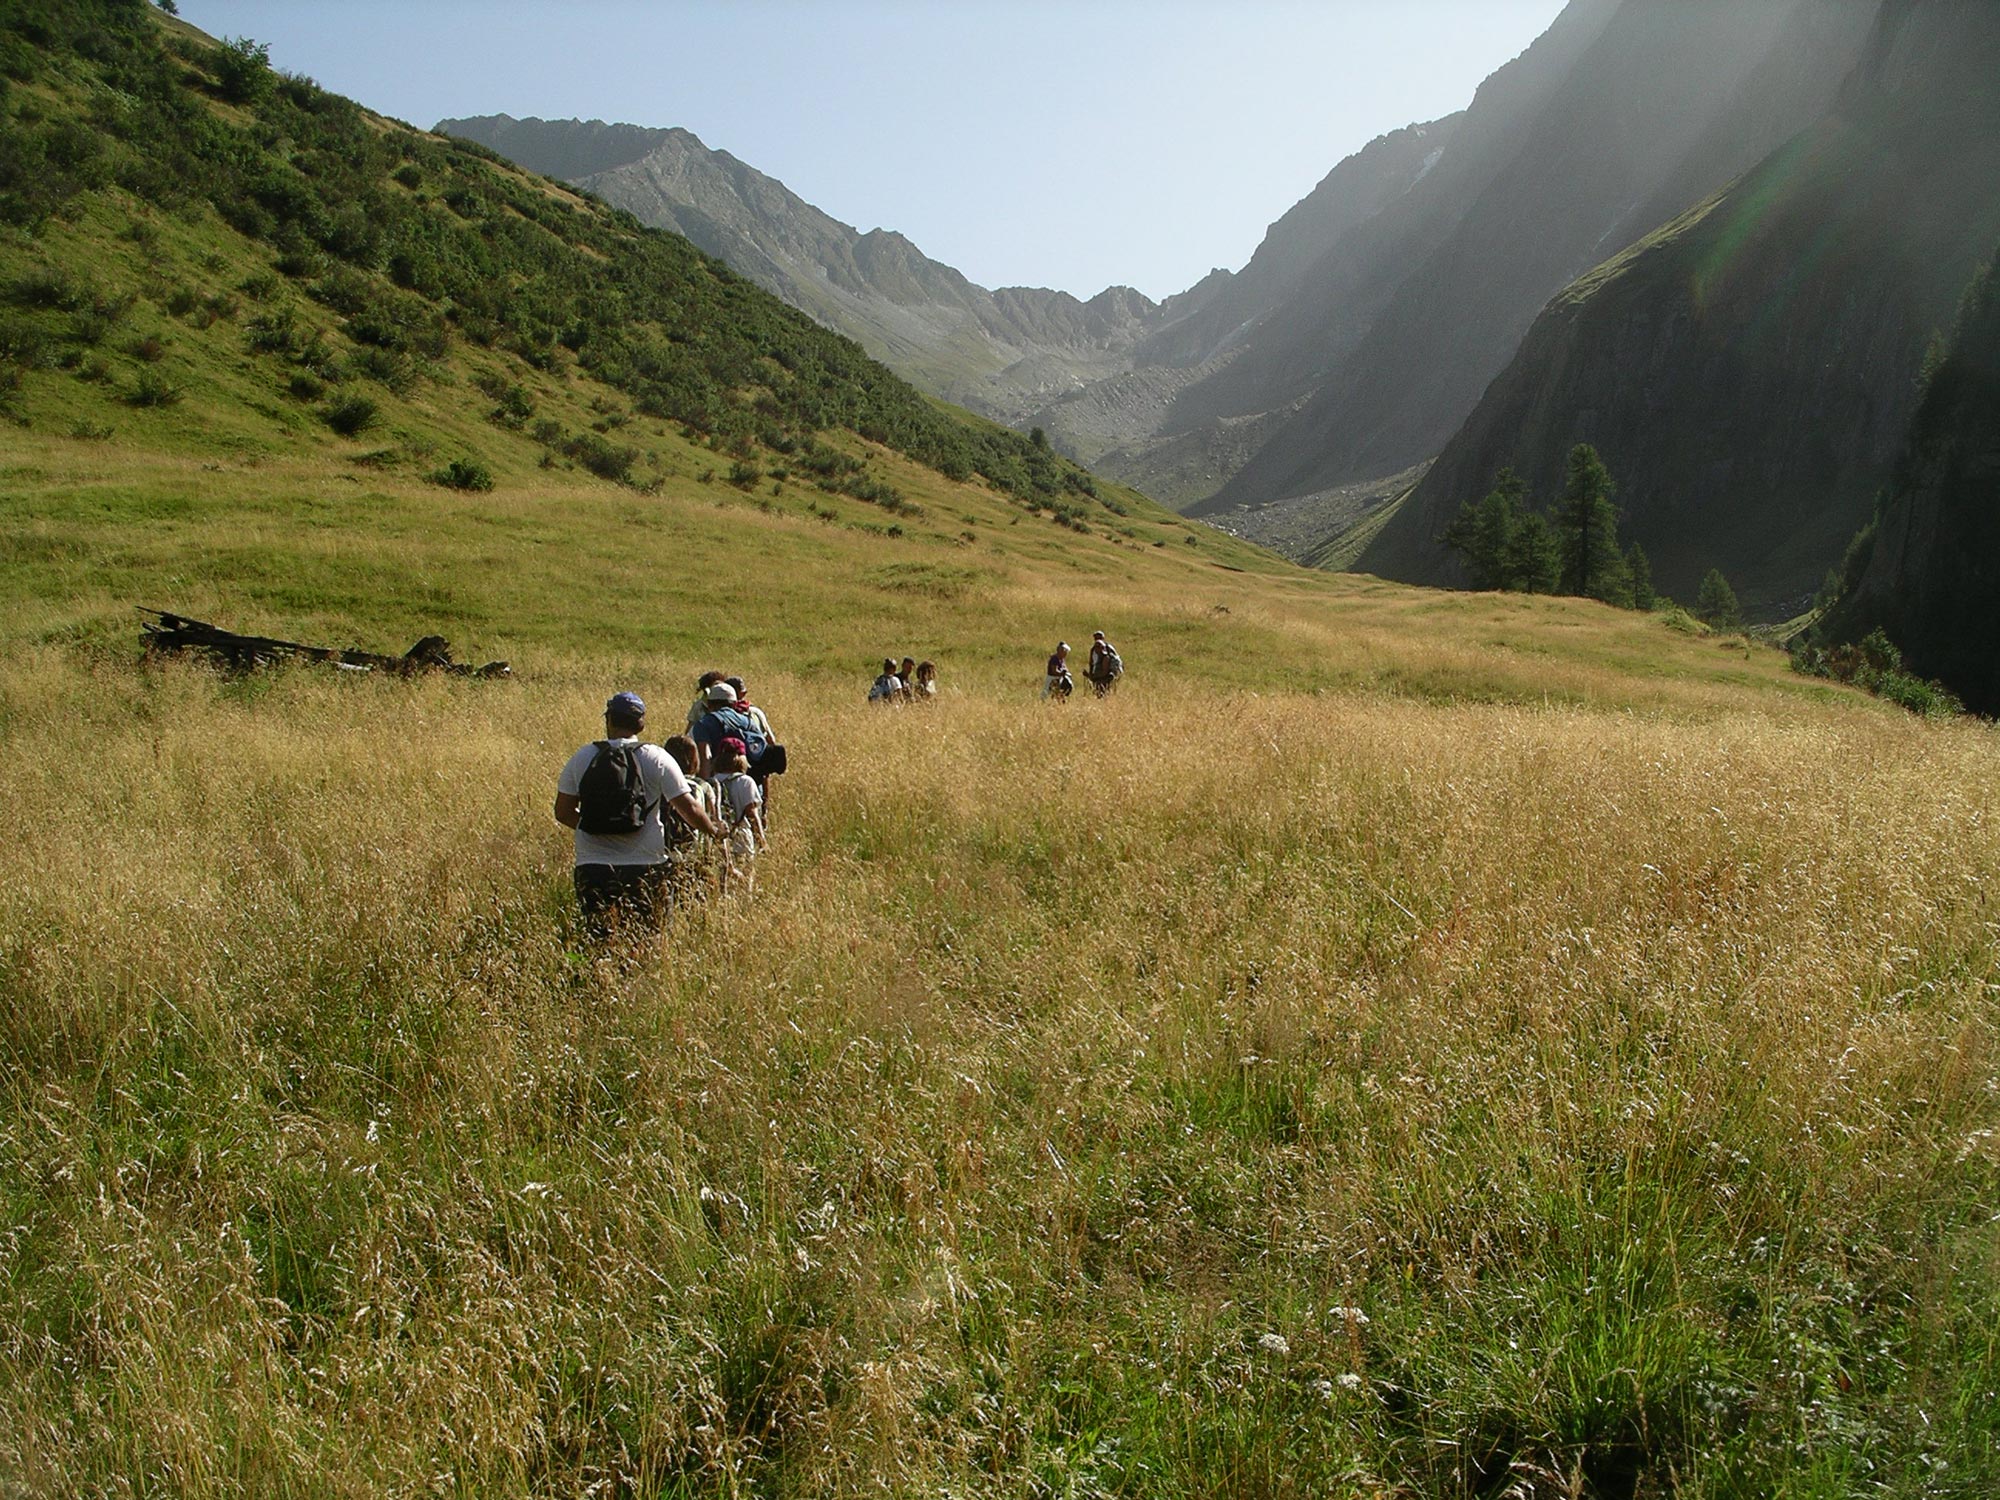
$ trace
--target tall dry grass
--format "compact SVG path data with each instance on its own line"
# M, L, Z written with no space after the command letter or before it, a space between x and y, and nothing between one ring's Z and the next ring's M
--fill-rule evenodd
M72 1494L817 1494L1838 1493L1892 1474L1907 1492L1974 1493L1995 1476L1996 889L2000 850L1992 735L1844 705L1786 711L1716 689L1670 713L1136 680L1110 701L1049 709L976 670L931 711L882 712L823 682L757 675L793 756L756 902L710 902L637 951L588 951L569 922L566 837L547 816L554 776L611 686L581 662L547 680L495 686L128 669L35 649L0 667L0 972L6 1113L0 1119L0 1488ZM664 722L691 664L662 660L642 686Z

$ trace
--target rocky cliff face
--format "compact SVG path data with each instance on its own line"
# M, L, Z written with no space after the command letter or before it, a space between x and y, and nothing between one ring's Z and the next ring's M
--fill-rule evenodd
M1709 566L1723 568L1747 606L1773 616L1801 605L1868 513L1908 427L1922 353L2000 228L2000 8L1982 0L1895 0L1879 8L1832 110L1706 204L1582 278L1551 303L1421 485L1360 558L1360 569L1415 581L1454 582L1453 565L1435 538L1463 502L1484 492L1499 467L1512 465L1546 496L1556 488L1568 447L1593 442L1618 477L1628 536L1644 545L1661 588L1686 598Z
M1822 629L1832 639L1856 639L1877 627L1885 629L1918 674L1945 681L1975 712L2000 714L2000 493L2000 285L1989 265L1969 292L1950 350L1931 376L1879 517L1851 587L1832 607Z

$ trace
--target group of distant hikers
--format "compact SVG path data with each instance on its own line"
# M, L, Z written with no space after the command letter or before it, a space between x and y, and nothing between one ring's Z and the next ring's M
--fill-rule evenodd
M574 889L585 927L598 940L634 926L641 932L655 930L676 901L696 899L717 888L754 895L756 858L769 843L771 778L785 772L788 757L763 711L749 700L742 677L703 672L682 732L657 745L644 742L647 707L637 692L619 691L604 706L604 737L576 750L560 771L553 811L556 821L574 832ZM872 704L933 703L937 695L937 666L887 657L867 697ZM1109 694L1125 671L1123 661L1102 631L1096 631L1085 674L1099 697ZM1062 641L1047 661L1043 698L1065 701L1075 689L1068 665L1070 646Z
M1101 630L1094 632L1085 674L1098 698L1110 693L1124 673L1122 657ZM1071 648L1067 642L1060 642L1046 663L1043 699L1067 700L1074 690L1074 681L1067 662Z
M934 702L937 696L937 669L935 663L928 660L918 663L914 658L905 656L899 664L892 656L883 659L881 672L872 683L867 696L867 702L884 705L898 705Z
M575 831L575 895L587 929L599 939L628 924L655 928L676 899L697 898L716 886L755 893L755 862L769 838L770 778L786 770L786 754L762 710L749 701L741 678L704 672L684 729L658 745L643 742L647 708L638 694L622 690L606 702L603 737L572 754L559 775L553 812L557 822Z

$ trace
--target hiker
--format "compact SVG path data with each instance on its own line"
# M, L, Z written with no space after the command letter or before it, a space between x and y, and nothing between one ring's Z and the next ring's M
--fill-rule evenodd
M1059 701L1067 701L1073 690L1073 681L1067 663L1070 648L1067 642L1059 642L1055 652L1048 658L1043 696L1045 700L1053 698Z
M718 670L704 671L698 679L696 695L687 713L685 724L686 732L691 735L695 726L709 710L708 691L714 684L725 680L727 674Z
M573 879L580 910L590 934L601 941L629 921L643 930L657 926L668 904L664 811L717 839L724 829L703 810L674 761L663 748L641 743L646 707L638 694L623 690L606 702L605 738L582 747L567 761L559 775L553 814L559 824L574 830L575 865Z
M901 692L901 700L906 703L914 700L914 683L917 664L914 658L907 656L902 659L897 675L902 685Z
M739 675L722 679L735 693L734 708L748 719L751 731L745 742L752 747L748 752L748 773L756 783L761 801L763 820L768 823L771 812L771 778L784 773L787 768L787 753L784 745L777 741L765 712L748 699L743 680Z
M699 832L694 825L676 818L666 823L668 887L675 900L707 894L710 885L705 868L715 848L715 840ZM719 827L722 821L719 799L714 784L695 775L700 755L694 741L683 734L669 737L662 746L675 762L704 813Z
M898 675L896 662L890 658L884 658L881 671L870 688L867 702L892 705L902 703L904 684Z
M746 758L750 766L765 765L765 774L774 774L784 769L782 748L770 739L768 722L736 698L737 690L725 679L710 686L706 691L708 710L697 722L690 734L700 753L700 773L712 776L715 750L721 739L734 737L746 745Z
M1102 630L1094 632L1086 673L1087 678L1092 682L1096 695L1101 698L1109 694L1124 671L1122 660L1115 648L1108 641Z
M720 823L725 832L721 843L723 890L738 886L747 895L755 895L755 858L767 840L760 792L750 773L744 742L732 736L719 740L713 756L713 778L720 805Z
M909 689L912 702L925 704L934 702L937 695L937 669L933 661L925 660L917 666L915 679Z
M764 711L748 699L743 677L729 676L723 679L735 692L735 707L746 714L769 742L775 742L775 737Z

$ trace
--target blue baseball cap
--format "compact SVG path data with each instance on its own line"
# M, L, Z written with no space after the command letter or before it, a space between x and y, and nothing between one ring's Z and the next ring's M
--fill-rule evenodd
M605 711L607 717L636 722L644 719L646 710L643 700L635 692L621 691L613 696L607 703Z

